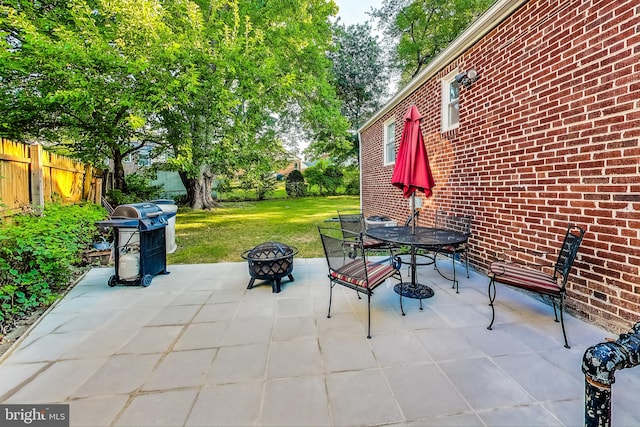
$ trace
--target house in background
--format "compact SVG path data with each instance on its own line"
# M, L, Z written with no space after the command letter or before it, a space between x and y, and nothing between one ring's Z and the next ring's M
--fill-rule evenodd
M575 223L587 229L569 284L567 304L571 312L616 332L625 332L640 319L640 31L640 7L637 0L499 0L359 129L361 161L361 204L365 215L387 215L399 221L409 215L409 203L390 182L406 111L414 103L423 115L422 130L436 184L431 198L423 199L423 211L418 224L431 226L436 207L473 216L470 258L477 270L486 271L494 253L513 247L556 253L568 223Z
M298 156L294 156L290 158L290 163L284 168L276 172L277 178L281 178L285 177L294 170L299 170L297 171L303 172L305 168L306 170L307 164L301 160Z

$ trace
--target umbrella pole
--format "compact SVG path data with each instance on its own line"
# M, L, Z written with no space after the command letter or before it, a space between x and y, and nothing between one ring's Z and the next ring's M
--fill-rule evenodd
M411 213L410 211L411 219L411 234L415 234L415 214L414 216L415 210L415 191L414 191L411 196Z

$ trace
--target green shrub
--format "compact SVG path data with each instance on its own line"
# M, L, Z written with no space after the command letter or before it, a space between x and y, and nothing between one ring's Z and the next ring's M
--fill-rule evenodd
M17 215L0 229L0 332L4 333L14 325L16 321L36 308L49 305L57 298L60 291L65 289L69 282L75 266L81 261L81 254L95 238L98 229L93 223L107 217L106 211L96 204L64 205L54 203L46 206L42 212L37 209Z
M267 196L275 191L276 185L276 178L270 173L251 172L251 173L247 172L240 177L240 187L246 191L255 191L255 200L264 200Z
M343 183L343 175L342 168L325 160L321 160L315 165L306 169L304 175L310 186L318 187L319 195L337 195L339 187L341 187Z
M285 184L286 192L289 197L302 197L306 195L307 191L305 180L301 172L296 169L289 173L287 176Z
M359 171L357 166L348 166L343 171L344 175L343 182L345 190L345 195L359 195L360 191L360 179Z
M125 180L127 188L127 192L125 193L117 189L109 190L106 194L106 198L114 207L118 205L136 203L147 201L160 198L163 192L163 185L152 185L150 177L140 174L135 173L126 176Z

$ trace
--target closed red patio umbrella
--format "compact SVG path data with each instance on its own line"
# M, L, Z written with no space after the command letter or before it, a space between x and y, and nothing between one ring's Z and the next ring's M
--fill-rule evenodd
M422 117L415 105L409 107L405 117L404 128L392 177L392 184L402 189L404 198L412 197L411 209L413 214L415 206L415 192L418 190L424 191L426 197L430 197L432 193L432 188L436 186L432 175L422 133L420 126L420 121ZM415 227L415 216L411 215L414 219L413 224Z

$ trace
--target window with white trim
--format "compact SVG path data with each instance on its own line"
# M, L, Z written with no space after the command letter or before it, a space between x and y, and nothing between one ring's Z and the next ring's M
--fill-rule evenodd
M441 126L443 132L457 128L459 125L459 84L455 79L458 70L455 70L443 78L442 83L442 89Z
M395 118L392 118L384 123L384 145L383 149L384 155L384 165L390 165L395 163L396 157L395 134Z

